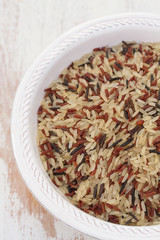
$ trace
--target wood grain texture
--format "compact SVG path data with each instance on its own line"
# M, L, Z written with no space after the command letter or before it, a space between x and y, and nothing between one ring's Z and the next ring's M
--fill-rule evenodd
M63 33L76 25L91 19L104 16L123 12L142 11L160 14L160 0L94 0L82 0L80 1L70 0L0 0L0 137L0 180L1 184L0 191L0 240L14 239L19 240L23 239L30 240L37 240L41 239L46 240L63 240L69 240L73 239L80 240L91 240L92 238L80 233L58 220L52 217L33 197L26 187L17 169L14 159L11 142L10 133L11 110L16 89L26 70L40 52L51 42Z

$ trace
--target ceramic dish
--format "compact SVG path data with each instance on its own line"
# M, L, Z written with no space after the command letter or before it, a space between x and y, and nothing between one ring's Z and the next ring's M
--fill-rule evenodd
M91 216L72 205L51 182L42 165L36 143L37 125L37 111L44 94L44 90L60 73L67 66L73 61L79 58L86 53L91 52L93 48L99 47L107 45L111 46L117 44L123 40L127 41L148 42L160 42L160 17L148 14L124 14L118 16L106 17L88 22L77 27L68 32L58 39L48 47L34 63L27 72L18 88L13 107L12 118L12 124L11 128L13 147L17 165L22 176L27 186L36 198L50 213L77 230L94 237L101 239L158 239L160 238L160 225L152 226L143 226L139 227L118 225L106 222Z

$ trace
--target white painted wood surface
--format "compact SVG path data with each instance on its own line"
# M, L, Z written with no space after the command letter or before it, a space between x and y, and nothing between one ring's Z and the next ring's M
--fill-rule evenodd
M51 42L63 33L78 24L98 17L125 12L131 12L135 11L142 12L148 12L160 14L160 0L154 0L83 0L79 1L73 0L0 0L0 239L3 240L33 240L37 240L41 239L46 240L70 240L74 239L79 240L91 240L92 238L80 233L54 218L48 213L43 208L33 197L25 186L16 166L12 150L10 135L10 124L12 104L15 95L16 89L26 70L38 54Z

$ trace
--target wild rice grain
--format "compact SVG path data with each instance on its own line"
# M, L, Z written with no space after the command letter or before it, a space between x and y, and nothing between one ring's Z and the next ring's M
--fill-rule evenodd
M44 168L52 181L72 203L87 213L104 220L117 224L136 225L147 225L160 224L160 126L160 72L159 63L160 43L144 43L124 42L111 48L105 47L96 48L92 53L88 53L80 59L74 62L60 73L57 81L53 81L45 91L44 97L37 112L38 118L37 143Z
M98 184L96 184L94 188L93 197L94 200L97 196L97 192Z
M120 145L120 147L124 147L133 141L134 137L133 139L132 137L127 140L127 141Z
M120 195L123 191L126 185L128 180L127 180L124 182L123 183L119 192Z
M118 142L119 143L123 140L121 139L118 140L108 147L108 149L110 149L116 146L117 144L118 146Z
M54 150L59 153L60 153L60 151L58 147L57 148L56 144L52 143L50 143L51 146L53 150Z
M81 144L73 150L70 154L71 155L73 155L80 150L80 149L84 147L84 146L85 145Z
M132 206L134 206L135 200L135 188L133 186L132 193Z
M105 189L104 188L104 184L103 182L100 186L99 194L98 196L100 199Z

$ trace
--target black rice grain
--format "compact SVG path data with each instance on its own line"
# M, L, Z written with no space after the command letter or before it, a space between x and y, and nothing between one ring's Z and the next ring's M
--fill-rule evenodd
M78 145L70 154L71 155L73 155L82 148L85 146L82 144Z
M135 133L139 130L139 126L138 125L130 131L130 134L131 136L135 134L133 133Z
M96 184L94 188L93 197L94 200L97 196L97 192L98 184Z
M67 152L70 152L69 143L69 141L66 146L67 148Z
M81 179L81 181L84 181L88 179L90 177L88 176L83 176Z
M160 99L160 89L158 92L158 102Z
M128 180L124 181L126 182L123 182L120 190L119 193L120 195L122 193L126 185Z
M69 193L73 193L72 192L77 190L77 188L71 187L69 184L67 188Z
M57 144L51 143L50 144L53 150L54 149L56 152L60 153L60 151L58 147L55 145Z
M57 134L55 132L51 131L49 131L49 134L53 136L57 137Z
M64 77L62 85L67 86L68 86L68 80L65 78Z
M129 118L127 110L124 110L124 115L126 119L130 119Z
M129 81L127 79L126 81L126 86L127 90L129 86Z
M110 149L114 147L120 142L123 140L121 139L118 140L112 144L112 145L107 148Z
M124 147L130 143L131 142L132 142L134 138L130 137L132 138L130 138L122 144L121 143L120 147Z
M89 82L92 82L93 80L86 76L83 76L84 79Z
M89 91L89 86L87 86L85 94L85 98L88 99Z
M105 188L104 190L104 184L103 182L100 186L99 194L98 197L100 198L104 192Z
M154 81L154 77L152 73L150 76L151 83L152 82Z
M50 110L55 111L61 108L59 107L51 107Z
M52 104L53 104L54 100L53 99L53 95L52 94L48 94L48 96Z
M125 55L127 53L128 49L129 48L123 47L123 49L121 53L123 54L121 55Z
M155 153L159 155L160 155L160 151L156 150L149 150L150 153Z
M61 175L65 175L67 173L63 172L54 172L53 170L53 174L54 176Z
M121 77L115 77L113 78L112 78L108 81L111 82L121 79Z
M102 135L99 141L99 146L102 147L103 147L104 143L106 139L106 134L105 134L103 135Z
M129 212L128 214L137 221L138 221L138 219L133 213Z
M132 221L133 218L129 219L129 220L125 222L125 225L129 225Z
M119 63L115 62L115 64L118 68L122 70L123 68Z
M73 92L77 92L77 90L76 89L68 88L67 91Z
M81 162L77 165L76 170L77 172L78 170L78 169L85 161L85 156L84 156Z
M132 193L132 206L134 206L135 200L135 188L133 186Z
M124 148L124 151L128 150L134 147L135 146L135 142L134 144L127 146L129 147Z
M147 91L148 90L149 92L150 89L146 84L142 83L145 87Z

